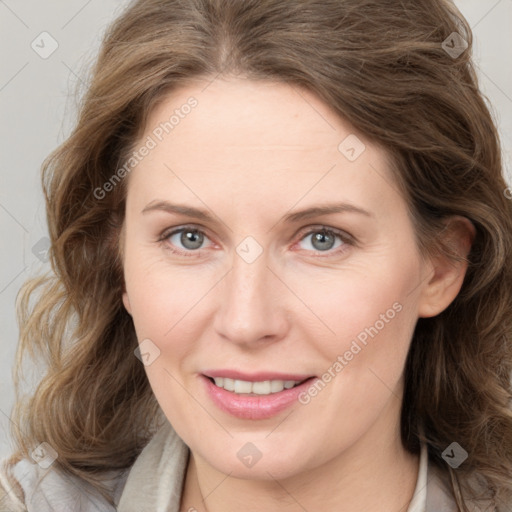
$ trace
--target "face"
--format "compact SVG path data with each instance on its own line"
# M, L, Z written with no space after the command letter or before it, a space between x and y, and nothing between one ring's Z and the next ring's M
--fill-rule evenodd
M140 144L151 148L129 174L123 242L126 291L122 299L133 320L142 352L146 354L146 372L156 397L169 421L197 458L219 471L246 478L284 478L328 464L339 458L372 451L379 443L397 439L404 364L413 330L422 308L422 297L431 269L418 252L411 221L384 151L357 133L312 93L281 83L219 79L195 84L175 91L152 112ZM165 125L174 113L173 126Z

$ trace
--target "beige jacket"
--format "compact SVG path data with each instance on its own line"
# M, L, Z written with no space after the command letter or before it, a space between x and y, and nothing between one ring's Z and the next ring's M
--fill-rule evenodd
M167 421L155 435L138 457L133 466L127 470L108 475L105 481L111 489L117 508L113 508L83 483L61 474L50 467L45 470L33 461L23 460L17 463L11 471L6 470L5 460L0 462L0 512L116 512L179 512L182 488L188 460L189 450ZM441 471L429 463L426 446L422 446L420 461L420 469L413 499L407 512L458 512L444 476ZM481 508L474 508L475 511L494 511L495 507Z

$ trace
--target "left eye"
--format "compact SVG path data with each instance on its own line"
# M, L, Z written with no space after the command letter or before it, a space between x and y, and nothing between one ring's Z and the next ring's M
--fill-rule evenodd
M331 229L323 228L319 228L308 231L301 239L301 242L310 239L309 246L304 248L307 250L313 250L319 252L326 252L347 244L348 242L347 238L340 233ZM338 243L336 245L336 239L338 239Z

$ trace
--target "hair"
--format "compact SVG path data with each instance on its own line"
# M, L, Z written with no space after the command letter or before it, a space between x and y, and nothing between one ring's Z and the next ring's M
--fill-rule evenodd
M126 179L122 179L108 194L95 194L128 158L154 107L174 90L193 79L238 76L254 80L273 80L310 90L358 132L385 149L415 228L418 245L424 254L443 254L456 258L441 236L450 215L465 216L477 230L467 261L469 266L459 295L439 316L418 319L405 366L405 388L401 413L401 438L406 450L418 454L420 441L427 443L431 462L448 474L459 511L466 511L469 500L490 496L498 506L512 498L512 383L512 202L506 199L499 137L471 61L472 33L467 21L449 0L198 0L141 0L130 3L107 31L80 104L75 128L67 139L42 163L42 178L51 243L50 256L52 272L25 282L18 296L19 345L14 376L17 400L13 413L12 435L17 446L11 464L27 456L38 442L46 441L58 452L57 468L90 484L114 504L100 477L107 471L128 469L155 431L161 412L140 361L132 354L137 345L132 319L121 304L124 285L120 238L124 217ZM45 364L45 373L33 393L21 396L22 364L28 354ZM470 454L467 460L456 470L444 463L441 453L455 440ZM448 53L441 44L455 31L469 44L458 58ZM474 477L485 486L479 495L470 483Z

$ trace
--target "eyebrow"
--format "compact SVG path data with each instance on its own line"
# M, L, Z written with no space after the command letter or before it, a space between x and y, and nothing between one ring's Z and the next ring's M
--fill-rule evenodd
M314 206L286 214L281 221L291 223L300 221L319 216L337 213L356 213L372 218L374 214L366 210L349 203L333 203L329 204ZM214 217L206 210L188 206L172 203L161 200L151 201L140 213L145 214L154 211L164 211L169 213L180 214L205 221L213 221Z

